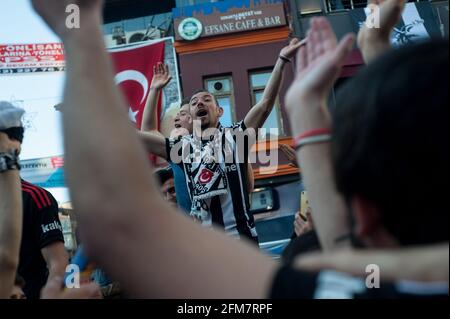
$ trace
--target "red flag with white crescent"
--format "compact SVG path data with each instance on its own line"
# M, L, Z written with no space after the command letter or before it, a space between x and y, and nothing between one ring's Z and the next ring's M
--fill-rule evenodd
M120 87L126 99L129 116L139 130L141 126L143 113L149 92L150 86L153 76L153 67L159 62L164 62L164 57L165 43L162 41L157 43L153 43L118 49L110 52L112 57L116 72L115 77L116 84ZM161 101L158 102L158 114L161 114Z

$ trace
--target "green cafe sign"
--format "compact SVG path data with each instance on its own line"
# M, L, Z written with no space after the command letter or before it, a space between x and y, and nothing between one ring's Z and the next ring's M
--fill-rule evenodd
M191 41L196 39L200 37L203 31L203 25L198 19L190 17L185 19L179 24L178 28L178 32L181 37L185 40Z

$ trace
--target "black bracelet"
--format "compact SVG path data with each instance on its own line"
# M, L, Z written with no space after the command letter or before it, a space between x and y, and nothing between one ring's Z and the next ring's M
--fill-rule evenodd
M291 60L281 55L278 57L285 62L288 63L292 62L291 61Z
M15 150L13 151L0 153L0 173L2 173L11 170L20 170L21 168L19 162L18 156L18 152L19 151Z

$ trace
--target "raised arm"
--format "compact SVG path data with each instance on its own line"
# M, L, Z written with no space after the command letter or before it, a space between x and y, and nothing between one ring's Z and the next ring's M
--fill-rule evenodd
M266 87L264 91L263 96L257 104L253 106L246 116L244 122L247 128L252 128L256 130L262 127L272 111L282 83L283 73L285 66L295 54L299 47L304 44L304 41L300 41L297 39L293 39L288 46L284 47L281 51Z
M373 250L357 250L335 251L323 254L315 254L305 255L296 259L295 265L300 269L314 272L326 269L334 270L347 273L356 276L363 277L367 276L366 266L374 264L380 268L384 281L406 280L419 281L439 281L448 283L449 279L449 242L432 245L393 249Z
M351 50L354 39L354 35L346 35L338 45L334 32L326 18L312 18L311 27L307 35L307 45L299 49L297 60L297 75L287 94L285 103L294 136L298 136L311 130L322 129L330 129L331 121L327 106L327 99L334 83L340 72L343 62ZM335 249L338 245L337 240L350 233L350 228L346 206L343 197L337 192L334 181L331 158L331 151L329 143L319 143L301 147L297 152L297 158L300 165L311 208L316 230L323 250ZM349 241L345 241L345 245L349 245Z
M153 72L154 72L149 94L144 110L141 128L141 131L145 132L154 131L158 132L158 116L157 111L158 99L160 95L162 90L170 81L172 77L171 77L168 65L162 63L158 63L154 68Z
M358 33L357 42L363 56L364 60L367 64L371 62L386 51L391 47L390 36L394 28L399 22L401 18L401 14L404 8L405 0L371 0L367 8L372 11L377 10L380 16L379 27L372 27L373 22L370 15Z
M162 89L170 82L171 78L168 66L159 62L158 65L154 67L154 74L150 88L149 96L144 110L141 130L138 134L147 151L165 159L168 159L165 146L165 138L158 130L158 117L157 110L158 98L160 95Z
M22 198L20 178L18 170L6 170L2 172L0 167L0 299L5 299L9 297L13 287L19 261L19 254L22 230ZM14 151L20 149L20 143L16 141L10 140L6 134L0 132L0 166L2 160L2 153Z
M113 277L123 284L126 290L136 297L185 298L251 298L266 297L276 265L270 258L262 255L251 244L243 244L223 234L204 229L173 209L161 198L151 176L144 151L127 118L123 101L114 85L111 65L104 47L100 25L102 0L33 0L34 7L63 40L67 51L67 79L65 91L65 102L68 108L64 114L65 140L67 160L67 179L79 217L80 230L88 254ZM81 18L79 30L65 28L65 8L70 2L80 6Z
M145 132L139 131L138 135L141 142L147 151L154 154L167 160L169 159L166 150L166 140L164 136L160 132L156 131Z

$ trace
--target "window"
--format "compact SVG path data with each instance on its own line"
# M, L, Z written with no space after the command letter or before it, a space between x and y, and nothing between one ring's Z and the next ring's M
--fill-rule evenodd
M216 98L220 106L224 109L224 113L220 121L223 126L230 126L236 121L235 112L233 85L231 76L224 76L226 77L221 77L205 79L205 89L209 92L213 94Z
M280 136L284 135L282 119L279 102L278 97L273 109L263 126L266 130L265 135L261 137L262 131L258 138L260 139L273 138L277 138ZM250 83L252 95L252 102L254 106L256 104L262 99L264 90L271 76L271 72L263 71L265 72L256 72L250 74Z
M323 10L323 3L322 1L314 0L297 0L297 3L298 11L301 15L314 14L321 13Z
M327 5L328 11L337 11L347 9L365 8L367 5L367 0L327 0Z
M368 0L326 0L326 4L328 12L343 10L350 10L360 8L365 8L367 5ZM430 0L408 0L405 2L415 2L428 1Z

